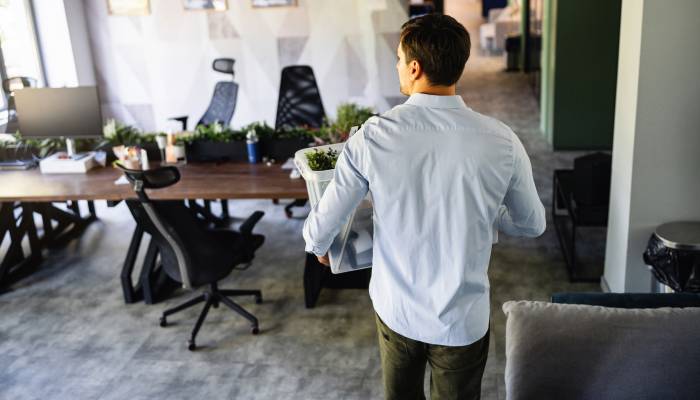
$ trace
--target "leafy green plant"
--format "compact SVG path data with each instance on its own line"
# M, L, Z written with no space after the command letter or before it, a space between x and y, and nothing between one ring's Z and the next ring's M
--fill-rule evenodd
M275 138L282 139L307 139L311 140L315 137L319 130L317 129L302 127L296 127L292 128L288 127L277 131L275 131Z
M335 125L338 130L343 133L348 134L350 130L353 126L360 126L374 114L373 108L363 107L353 103L342 103L337 108Z
M244 126L238 131L236 133L240 132L240 136L241 134L244 141L246 136L250 130L254 130L259 139L266 138L273 138L277 137L277 133L274 128L270 127L267 123L263 121L264 122L254 122Z
M353 103L343 103L338 106L336 112L337 116L335 120L326 119L323 125L314 136L327 143L338 143L347 140L352 127L361 125L369 118L374 115L373 108L363 107Z
M305 154L310 168L314 171L322 171L327 170L334 169L339 155L338 151L331 149L325 150L327 151L315 149L313 151L308 152Z
M52 138L40 139L24 138L18 130L14 135L14 141L0 142L4 148L12 150L16 152L31 153L41 158L43 158L55 152L65 150L65 139L56 137ZM95 149L98 145L98 140L94 139L77 138L75 141L77 151L90 151Z
M132 126L121 123L111 118L103 127L104 141L101 145L119 146L117 145L133 146L142 145L146 143L154 143L156 134L154 133L144 133Z

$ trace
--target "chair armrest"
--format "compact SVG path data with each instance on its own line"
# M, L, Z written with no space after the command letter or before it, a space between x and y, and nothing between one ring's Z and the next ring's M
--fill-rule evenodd
M554 293L551 298L552 303L569 304L579 304L618 308L636 308L685 307L700 307L700 294L694 293Z
M260 220L264 216L264 212L260 211L256 211L248 217L240 226L239 229L240 233L246 235L251 235L252 231L255 226Z
M178 117L174 117L168 118L168 120L172 120L180 122L182 125L183 132L187 130L187 126L188 116L176 116Z

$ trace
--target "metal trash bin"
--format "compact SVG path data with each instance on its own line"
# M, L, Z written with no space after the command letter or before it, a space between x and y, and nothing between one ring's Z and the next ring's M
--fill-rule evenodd
M659 226L649 240L647 248L644 253L644 262L650 266L653 275L657 281L669 287L676 292L689 292L700 293L700 222L673 222Z

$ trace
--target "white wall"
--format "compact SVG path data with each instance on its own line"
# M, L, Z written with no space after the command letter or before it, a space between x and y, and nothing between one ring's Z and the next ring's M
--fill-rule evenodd
M219 57L236 58L236 80L240 85L238 104L231 125L238 126L263 119L274 125L281 68L292 64L308 64L314 69L327 115L333 116L337 105L342 102L354 101L383 111L402 101L395 69L395 53L400 26L407 19L407 11L402 0L298 0L298 7L281 7L269 9L253 9L248 0L228 1L229 11L223 12L184 11L180 0L151 0L151 14L147 16L108 16L105 1L85 1L98 83L101 89L104 113L147 130L163 129L169 117L188 114L194 121L201 116L208 104L215 82L226 77L211 70L212 59Z
M696 39L700 34L700 2L696 0L675 0L672 5L668 2L649 0L623 0L615 132L610 217L606 252L605 281L612 292L644 292L650 290L650 274L641 257L649 237L657 226L663 223L678 220L700 220L700 86L700 81L697 76L700 59Z

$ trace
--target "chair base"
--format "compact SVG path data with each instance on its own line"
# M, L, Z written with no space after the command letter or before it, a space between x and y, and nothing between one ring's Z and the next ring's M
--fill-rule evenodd
M192 331L190 338L187 342L189 351L196 351L196 337L211 307L217 308L222 303L235 312L247 319L251 325L251 334L259 334L259 324L257 318L242 307L229 298L235 296L255 296L256 302L258 304L262 303L262 295L260 290L219 290L216 284L211 284L209 289L204 291L202 294L179 305L164 311L160 319L160 327L167 327L167 318L168 316L192 307L200 303L205 303Z

